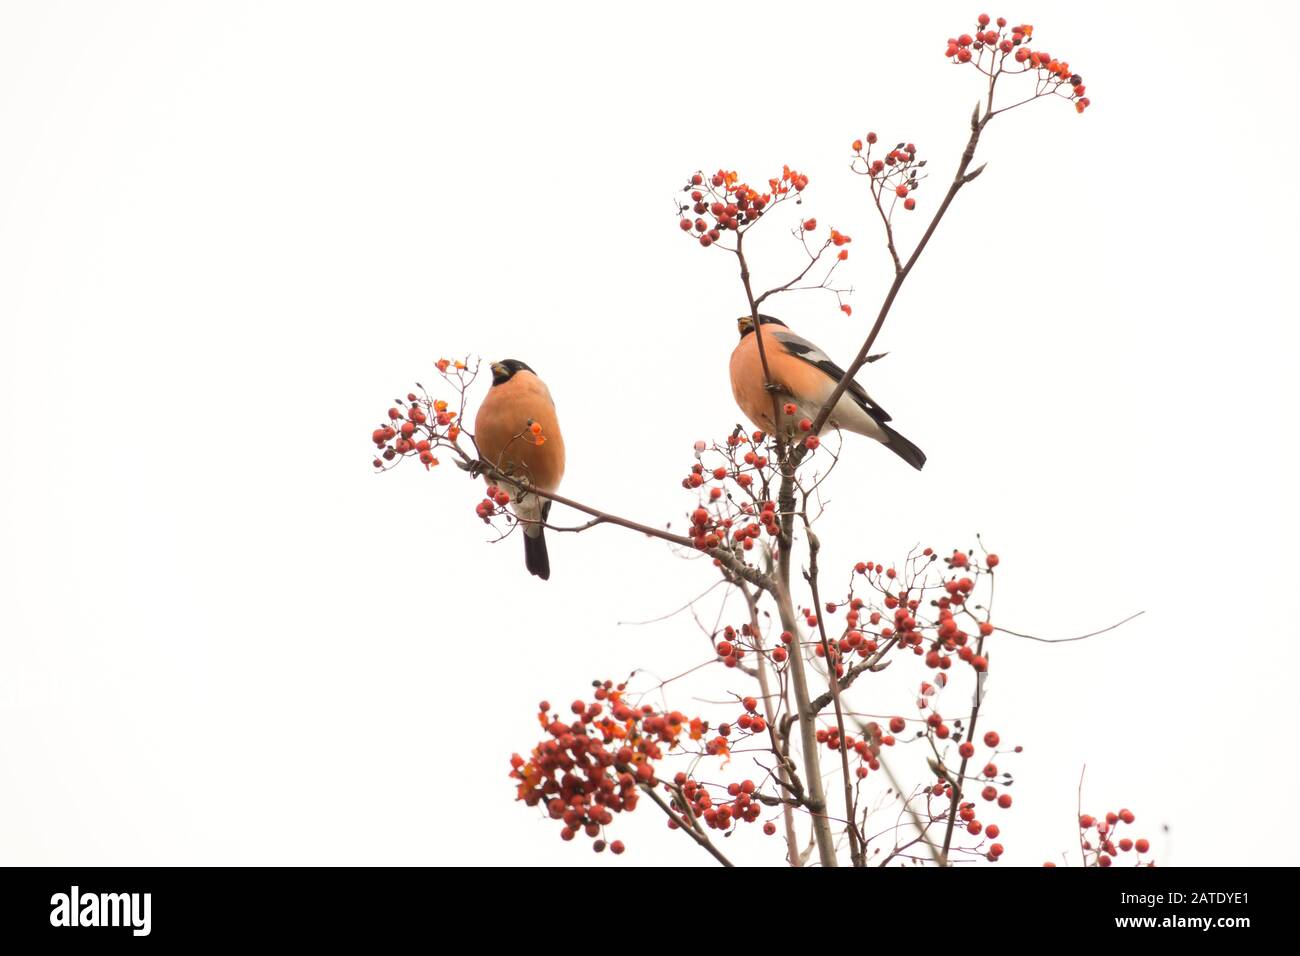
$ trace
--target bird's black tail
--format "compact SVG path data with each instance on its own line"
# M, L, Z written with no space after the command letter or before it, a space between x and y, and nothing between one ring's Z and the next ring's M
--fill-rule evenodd
M524 538L526 566L530 573L539 577L544 580L548 580L550 575L549 555L544 535L544 528L539 526L535 528L537 532L535 537L530 536L525 528ZM551 501L546 499L541 510L541 518L544 522L549 515Z
M926 455L915 445L888 425L883 423L878 423L888 438L887 447L915 469L921 470L926 461Z
M537 537L532 537L527 534L524 535L526 566L530 572L544 580L549 579L550 571L548 552L543 530L539 530Z

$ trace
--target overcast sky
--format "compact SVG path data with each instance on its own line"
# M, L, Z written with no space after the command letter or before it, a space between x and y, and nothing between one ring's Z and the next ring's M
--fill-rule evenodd
M1186 3L1024 3L1028 6L790 4L0 3L0 859L21 864L272 863L710 863L647 805L609 829L629 853L605 860L514 800L507 759L537 742L536 701L569 702L595 678L676 673L709 657L690 614L640 628L706 589L713 569L614 528L551 538L552 580L529 577L517 538L493 546L473 511L480 489L452 469L372 475L369 436L391 402L445 354L524 359L550 385L569 444L564 493L649 523L681 522L695 499L679 487L696 439L723 437L739 419L725 374L743 301L732 260L680 235L672 203L689 172L726 166L760 182L788 163L811 177L803 211L852 235L850 319L825 292L778 297L767 309L848 364L891 277L864 181L848 173L849 143L869 130L917 144L933 173L899 232L910 249L955 167L980 78L944 61L944 43L985 11L1035 25L1034 40L1084 75L1092 109L1046 100L994 119L979 148L988 170L959 196L896 305L863 380L930 460L919 475L874 443L852 437L827 489L823 567L898 560L915 544L965 548L978 534L1001 556L995 619L1048 638L1080 635L1144 609L1142 618L1093 640L1058 646L995 638L986 725L1018 745L1014 809L999 816L1008 865L1034 865L1077 847L1076 785L1086 762L1085 811L1132 808L1160 863L1279 863L1265 794L1300 784L1284 748L1295 626L1289 549L1297 539L1296 125L1291 61L1250 51L1300 27L1292 5ZM907 714L922 667L906 661L852 693L859 710ZM669 706L718 719L736 715L696 701L750 688L720 665L669 689ZM797 251L775 221L753 234L759 284L785 282ZM725 843L742 862L780 862L778 842L750 826ZM712 595L698 609L709 626L720 614Z

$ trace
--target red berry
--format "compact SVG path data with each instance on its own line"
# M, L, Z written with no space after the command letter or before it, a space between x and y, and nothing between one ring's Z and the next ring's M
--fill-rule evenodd
M997 747L1000 741L999 735L995 731L990 731L985 734L983 739L985 745L991 748Z

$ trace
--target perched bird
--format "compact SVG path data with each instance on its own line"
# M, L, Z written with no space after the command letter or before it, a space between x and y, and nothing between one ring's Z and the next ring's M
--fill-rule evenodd
M493 383L476 416L474 437L482 459L501 472L512 476L542 491L557 491L564 472L565 450L552 398L547 387L526 363L512 358L491 364ZM497 484L510 495L516 515L520 518L524 537L526 565L531 573L545 580L550 574L549 560L542 522L548 517L552 501L522 490L512 482L495 480L487 475L488 484Z
M814 344L792 332L779 319L760 315L758 331L751 316L743 316L738 321L740 340L731 357L730 374L734 397L742 410L756 426L770 433L775 432L773 392L776 396L775 407L785 429L794 429L794 423L804 418L814 420L837 385L845 376L845 372ZM927 460L924 453L887 424L892 417L873 400L855 380L850 381L828 419L830 425L872 438L884 445L919 471ZM762 335L772 386L768 391L757 340ZM786 415L786 404L796 405L794 414Z

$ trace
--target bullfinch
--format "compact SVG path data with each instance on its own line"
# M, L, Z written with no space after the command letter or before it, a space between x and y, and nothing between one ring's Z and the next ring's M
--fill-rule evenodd
M794 333L781 320L760 314L757 330L752 316L738 318L739 342L730 359L730 375L733 394L740 408L756 426L770 433L775 432L773 392L777 395L776 408L785 429L794 429L793 423L804 418L815 419L839 382L845 378L845 372L814 344ZM887 424L892 417L873 400L855 380L850 381L828 419L830 425L872 438L883 444L914 468L921 470L926 460L925 453ZM761 335L773 386L770 392L767 387L757 339ZM796 405L794 415L786 415L786 404Z
M565 449L552 398L547 387L527 364L514 358L492 363L493 383L477 412L474 436L481 458L500 472L512 475L540 490L549 492L557 490L564 472ZM522 490L511 482L489 478L488 484L496 484L509 494L524 535L526 566L531 573L545 580L549 578L550 568L543 524L549 513L552 501Z

